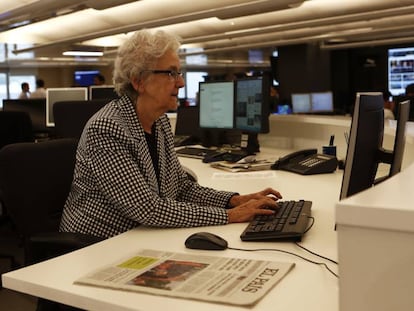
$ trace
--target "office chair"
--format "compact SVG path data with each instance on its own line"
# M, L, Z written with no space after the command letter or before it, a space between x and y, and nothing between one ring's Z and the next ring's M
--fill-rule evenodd
M88 101L68 101L56 102L53 106L53 112L55 127L55 133L56 137L61 138L80 138L84 127L88 120L100 109L110 101L106 100L90 100Z
M18 232L21 236L24 248L25 264L32 264L94 243L103 239L88 235L58 232L61 215L72 182L77 144L77 139L55 139L37 143L18 143L5 146L0 152L0 196L9 216L14 223Z
M18 142L31 142L34 140L34 136L31 119L28 113L20 111L0 111L0 149L6 145ZM3 204L0 198L0 221L2 229L2 236L14 234L10 220ZM0 254L0 257L10 262L10 266L12 269L18 266L18 265L13 255L5 254ZM3 230L6 226L8 230Z
M24 252L24 264L29 265L99 242L102 238L84 234L75 233L59 232L59 226L64 204L69 192L73 176L78 139L55 139L37 143L32 142L9 144L0 150L0 197L21 238ZM38 310L67 310L72 308L39 298Z
M30 142L34 141L34 136L31 118L28 113L19 111L0 111L0 148L8 144L19 142Z

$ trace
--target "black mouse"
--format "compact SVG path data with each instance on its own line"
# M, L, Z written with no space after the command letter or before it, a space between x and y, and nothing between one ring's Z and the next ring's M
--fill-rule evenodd
M227 241L220 237L214 234L207 232L199 232L191 235L187 238L185 242L185 246L188 248L194 249L213 250L224 250L228 248L228 244Z

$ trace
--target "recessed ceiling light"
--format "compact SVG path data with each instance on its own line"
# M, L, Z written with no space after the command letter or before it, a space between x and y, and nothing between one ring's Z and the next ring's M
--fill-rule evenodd
M64 54L62 55L69 56L103 56L103 52L97 51L66 51L62 53Z

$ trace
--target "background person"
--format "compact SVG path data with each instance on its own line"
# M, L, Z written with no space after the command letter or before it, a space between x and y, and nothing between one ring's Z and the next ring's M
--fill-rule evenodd
M37 79L36 82L36 89L35 91L31 93L31 98L46 98L46 92L44 80L40 79Z
M105 81L105 77L101 74L96 74L98 75L94 76L94 85L105 85L106 79Z
M177 109L177 98L179 89L185 85L180 70L180 62L177 52L180 44L176 37L163 31L151 32L147 30L142 30L135 33L120 47L115 61L113 77L115 88L120 98L109 103L90 119L83 132L78 146L74 177L70 193L66 202L60 226L61 231L86 233L104 237L111 237L140 225L159 227L189 227L215 225L247 221L257 214L270 214L274 212L269 208L276 208L276 200L281 197L279 191L269 188L256 193L245 195L203 187L189 179L178 159L174 147L173 133L166 112Z
M31 94L30 93L30 87L28 83L27 82L23 82L22 84L21 82L21 90L22 90L18 97L18 99L29 99Z

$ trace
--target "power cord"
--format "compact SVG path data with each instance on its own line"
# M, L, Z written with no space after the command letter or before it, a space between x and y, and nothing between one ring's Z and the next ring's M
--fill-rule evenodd
M329 268L329 267L326 263L314 261L312 260L292 252L287 251L279 249L249 249L235 248L229 247L227 248L232 250L247 251L275 251L284 253L292 255L302 259L313 264L320 265L324 267L332 274L336 277L339 278L338 274L337 274ZM321 256L319 257L323 258L325 257Z
M287 251L279 249L245 249L228 247L228 249L244 251L275 251L284 253L292 255L302 259L313 264L320 265L324 267L333 275L339 279L339 275L332 271L326 263L314 261L312 260L292 252ZM299 247L309 253L313 255L329 261L337 265L338 265L338 262L334 260L319 254L308 249L296 242L295 241L295 245ZM312 221L310 225L305 231L305 233L309 231L312 227L313 226L315 221L314 217L309 216L309 217Z

